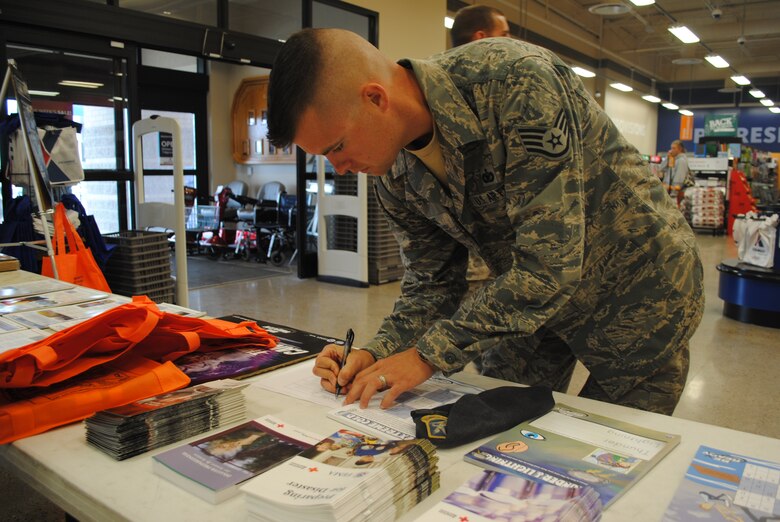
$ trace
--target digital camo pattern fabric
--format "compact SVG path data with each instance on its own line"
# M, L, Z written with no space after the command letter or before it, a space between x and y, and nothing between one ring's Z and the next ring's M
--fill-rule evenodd
M438 128L448 179L446 188L412 155L402 150L391 172L377 180L376 194L401 244L406 271L399 301L367 348L379 358L415 345L425 357L445 372L454 372L479 356L483 372L517 370L519 381L530 350L544 358L546 335L561 339L590 372L597 385L614 402L679 358L702 317L702 270L691 229L637 151L622 136L567 65L550 52L527 43L501 38L481 40L426 59L401 61L417 76ZM497 277L464 301L468 249L478 252ZM534 362L541 374L574 361L551 353L550 362ZM685 376L662 386L683 389Z

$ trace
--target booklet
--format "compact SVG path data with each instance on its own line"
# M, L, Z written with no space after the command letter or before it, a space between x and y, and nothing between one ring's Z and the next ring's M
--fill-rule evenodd
M418 520L429 522L442 522L465 521L471 522L562 521L571 521L584 522L600 520L602 509L598 493L591 487L570 488L542 482L537 482L520 476L485 470L472 476L453 492L422 515Z
M14 283L0 286L0 299L6 299L46 293L73 288L73 284L64 282L57 280L48 280L44 280L23 282Z
M274 348L259 348L247 347L206 352L193 352L178 359L173 363L191 379L192 384L196 384L222 378L245 378L287 366L315 357L327 344L344 342L285 326L236 315L219 318L233 322L254 321L262 328L280 340Z
M10 314L5 317L30 328L37 328L42 329L47 328L57 331L72 326L120 305L131 301L131 299L123 296L111 296L106 298L87 302Z
M60 306L102 299L108 297L106 293L91 289L79 287L75 287L70 289L20 297L0 299L0 314L7 314Z
M19 330L7 331L0 333L0 353L30 344L46 338L51 334L51 332L43 330L23 328Z
M229 379L225 379L185 388L133 402L123 406L100 411L85 420L87 442L117 460L122 460L171 443L236 422L246 420L245 398L241 390L249 384Z
M418 503L438 487L439 475L435 447L426 439L402 440L382 440L359 432L343 429L316 443L318 444L245 484L241 489L246 493L250 517L254 519L307 521L312 520L393 520Z
M239 485L316 444L321 436L287 424L273 417L266 416L153 456L153 468L154 472L185 490L215 504L223 501L237 494Z
M698 449L687 471L663 517L664 521L757 521L780 520L780 463L760 459L737 454L702 445Z
M466 454L465 460L489 469L519 475L535 481L570 487L591 486L597 491L605 509L679 444L680 436L661 432L573 408L559 403L548 413L536 419L522 423Z

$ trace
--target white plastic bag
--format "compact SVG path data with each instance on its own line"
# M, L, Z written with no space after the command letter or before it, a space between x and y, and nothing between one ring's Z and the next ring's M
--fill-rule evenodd
M777 228L779 216L776 214L772 216L764 219L746 219L746 227L745 234L740 244L739 251L743 250L742 246L744 245L744 256L740 254L740 261L764 268L772 268L774 265L775 244L777 239Z

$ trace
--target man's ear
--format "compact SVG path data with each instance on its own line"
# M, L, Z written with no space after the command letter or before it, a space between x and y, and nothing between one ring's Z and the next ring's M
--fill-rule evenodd
M381 84L372 82L364 85L361 94L366 101L378 108L383 112L387 110L389 105L389 100L387 91Z
M471 41L475 41L481 39L483 39L487 37L487 33L484 31L480 30L475 32L472 36Z

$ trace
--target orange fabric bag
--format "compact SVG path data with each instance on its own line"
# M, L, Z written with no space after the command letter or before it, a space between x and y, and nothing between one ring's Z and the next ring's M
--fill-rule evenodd
M272 348L278 341L252 321L237 324L219 320L185 317L162 312L147 297L134 297L133 302L118 306L86 321L29 345L0 353L0 444L45 431L54 427L84 419L97 411L114 407L186 386L191 380L170 361L197 349L233 348L248 345Z
M53 243L54 257L58 274L58 279L81 286L87 287L102 291L111 292L110 288L101 270L98 266L91 252L84 244L81 238L67 218L66 211L62 203L57 203L54 218L54 232ZM42 275L50 277L54 277L51 258L47 256L43 258ZM66 238L69 252L66 248Z

